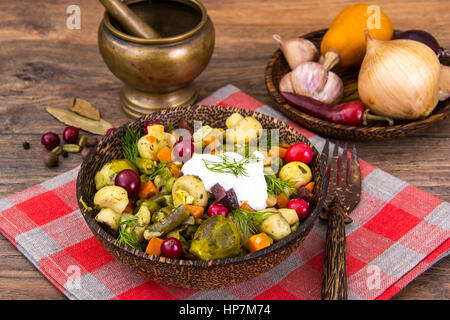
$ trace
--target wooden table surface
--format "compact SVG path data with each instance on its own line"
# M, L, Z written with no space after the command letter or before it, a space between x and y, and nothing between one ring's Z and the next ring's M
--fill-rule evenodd
M0 198L13 194L75 167L80 163L80 157L74 156L64 159L56 169L45 169L41 160L43 149L40 143L40 136L47 131L62 132L64 126L43 111L45 106L66 107L71 96L83 97L100 109L104 118L117 126L128 120L119 108L119 95L121 84L104 65L97 48L97 29L104 12L99 2L90 0L20 0L1 0L0 8ZM327 27L338 12L352 1L307 1L291 0L267 1L255 0L247 1L229 0L225 1L203 0L216 29L216 46L211 62L196 82L202 98L224 85L231 83L268 105L273 104L264 86L264 69L268 59L277 47L271 36L276 33L288 38ZM427 131L414 136L393 141L356 143L361 157L370 163L444 200L449 201L450 171L450 119L446 119ZM4 237L0 236L0 299L66 299L63 295L30 264ZM391 19L396 29L423 29L432 32L444 47L450 48L450 1L417 1L376 1ZM394 296L394 299L450 299L450 257L440 261ZM75 3L81 8L81 30L70 30L66 27L67 7ZM31 142L31 149L26 151L22 147L23 140Z

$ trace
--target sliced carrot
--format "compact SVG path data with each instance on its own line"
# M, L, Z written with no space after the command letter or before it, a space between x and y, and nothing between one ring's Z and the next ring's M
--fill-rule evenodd
M155 237L152 237L149 242L146 248L145 253L152 255L159 256L160 256L161 252L161 245L163 242L163 240L159 238Z
M311 192L313 192L313 189L315 185L315 182L311 182L309 183L304 187Z
M172 157L172 152L170 148L166 146L167 147L162 148L157 154L157 156L158 160L162 162L165 161L171 161Z
M156 141L156 138L154 136L150 135L148 137L149 142L152 143Z
M284 158L287 151L287 149L285 148L280 147L276 146L272 146L270 150L270 152L271 156L275 158L278 157L280 158Z
M279 208L286 208L289 201L289 197L286 194L282 193L277 196L277 200L276 207Z
M215 145L207 145L203 150L203 154L213 154L213 156L216 152Z
M288 149L290 146L290 145L284 142L281 142L280 145L280 147Z
M123 213L132 214L134 210L135 206L133 200L130 199L127 206L126 207Z
M216 150L217 146L218 148L218 144L216 141L216 137L215 135L212 135L205 137L204 140L203 139L205 147L203 153L208 154L215 154Z
M179 166L173 163L170 163L169 165L169 169L173 176L177 178L181 175L181 170Z
M247 249L251 252L254 252L262 249L267 247L271 245L271 239L265 233L262 233L251 236L250 238L247 242L246 245Z
M215 135L211 135L206 137L205 136L204 141L206 146L207 146L215 142Z
M157 194L158 192L158 190L152 181L149 181L142 185L138 194L138 197L141 199L147 199Z
M197 219L200 218L202 218L204 214L204 209L203 207L191 205L187 205L187 206L190 211L192 216Z
M251 211L253 212L255 210L252 208L247 203L247 201L244 201L240 208L244 210Z

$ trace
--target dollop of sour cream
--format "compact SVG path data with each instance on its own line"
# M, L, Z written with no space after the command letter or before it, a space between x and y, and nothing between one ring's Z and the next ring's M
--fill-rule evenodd
M184 164L181 170L184 175L194 175L199 177L202 181L207 191L210 191L212 186L218 183L226 190L233 189L240 204L246 201L249 206L255 210L261 210L266 208L266 202L268 195L267 190L267 186L264 173L264 155L258 151L254 151L253 156L258 160L252 162L243 164L246 175L236 175L232 173L220 172L216 172L208 169L204 161L217 162L221 162L222 158L217 155L194 153L191 159ZM239 154L234 152L227 152L222 154L238 161L245 158Z

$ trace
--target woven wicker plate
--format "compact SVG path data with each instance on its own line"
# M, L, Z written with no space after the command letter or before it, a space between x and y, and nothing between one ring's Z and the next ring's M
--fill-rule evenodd
M289 105L281 96L278 89L281 78L290 71L289 65L287 63L282 52L278 49L269 60L265 72L265 81L267 90L276 103L275 106L283 113L291 119L306 128L319 134L340 139L365 140L384 140L411 135L427 128L431 126L438 121L445 119L448 115L450 111L450 99L439 103L431 115L425 119L411 122L402 122L396 121L396 124L392 126L380 126L380 125L360 127L336 124L313 117ZM357 92L357 80L359 69L355 68L334 68L333 72L337 73L342 79L344 83L344 101L360 99ZM320 49L321 40L327 29L312 32L300 37L305 38L311 41ZM450 58L445 60L441 59L441 64L450 65Z

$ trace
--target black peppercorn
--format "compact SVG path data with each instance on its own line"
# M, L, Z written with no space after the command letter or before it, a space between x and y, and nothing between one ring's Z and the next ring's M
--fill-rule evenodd
M30 144L28 142L24 142L23 144L23 148L26 150L30 149Z
M69 157L68 156L68 152L66 151L62 151L61 155L65 158Z

